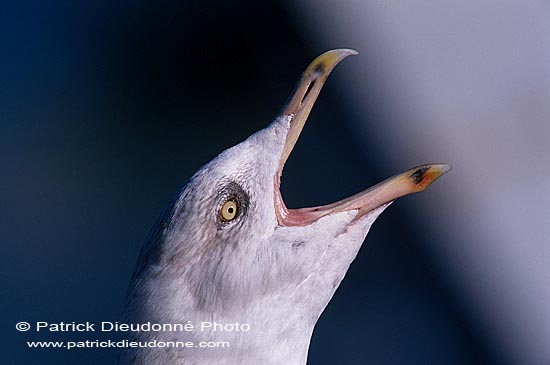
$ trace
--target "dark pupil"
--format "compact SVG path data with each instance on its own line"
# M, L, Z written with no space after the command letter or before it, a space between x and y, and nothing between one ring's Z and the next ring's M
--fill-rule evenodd
M232 214L234 212L234 208L233 207L229 207L228 209L228 213Z

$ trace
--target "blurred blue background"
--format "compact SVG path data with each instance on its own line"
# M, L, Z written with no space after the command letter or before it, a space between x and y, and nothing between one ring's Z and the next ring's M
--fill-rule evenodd
M392 364L547 363L550 329L548 225L548 173L539 168L547 162L549 62L547 22L531 14L548 14L538 2L515 6L441 5L427 1L384 3L282 1L32 2L3 2L0 6L0 160L2 165L0 223L1 338L4 364L113 364L117 353L106 349L49 350L27 349L27 340L88 340L113 338L70 333L19 333L13 328L18 321L118 321L123 299L138 252L159 213L192 173L223 150L265 126L277 113L307 63L324 50L345 47L359 49L360 55L345 61L331 76L285 169L282 190L288 207L317 205L340 199L412 166L426 162L448 162L456 168L423 194L405 197L381 215L349 273L316 327L309 355L310 364ZM497 97L511 90L519 105ZM505 228L525 227L508 234Z

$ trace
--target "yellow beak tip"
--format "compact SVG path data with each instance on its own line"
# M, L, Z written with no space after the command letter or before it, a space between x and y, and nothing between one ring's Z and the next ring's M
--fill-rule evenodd
M322 54L312 61L309 66L305 69L304 75L310 75L316 73L322 74L327 77L328 75L336 65L349 56L356 55L359 53L352 49L335 49L326 52Z

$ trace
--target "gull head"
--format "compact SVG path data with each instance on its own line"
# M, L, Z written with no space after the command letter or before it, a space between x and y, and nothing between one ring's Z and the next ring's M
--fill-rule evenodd
M190 332L150 333L141 332L132 335L137 340L162 339L166 340L201 341L225 340L231 347L222 349L196 348L128 349L121 358L122 362L155 363L266 363L302 364L306 362L309 343L315 324L341 282L376 218L397 198L423 190L451 168L444 164L425 164L401 173L350 197L328 205L294 209L288 209L279 190L283 169L325 81L335 66L348 56L356 54L353 50L339 49L326 52L314 60L306 69L279 115L274 121L239 144L224 151L194 174L166 209L153 228L139 258L128 294L124 320L133 323L192 323L197 327L204 322L221 324L244 324L246 331L213 331L196 329Z

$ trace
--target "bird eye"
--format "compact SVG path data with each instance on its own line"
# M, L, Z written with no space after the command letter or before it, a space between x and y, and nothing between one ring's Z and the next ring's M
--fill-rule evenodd
M230 198L222 204L219 215L221 220L224 222L229 222L235 219L237 216L239 212L239 207L237 202L234 198Z

